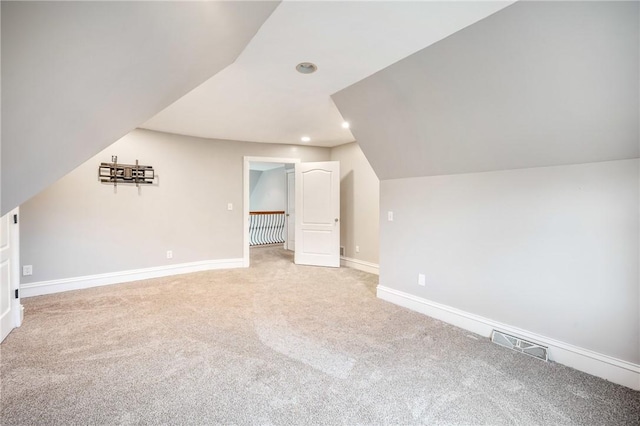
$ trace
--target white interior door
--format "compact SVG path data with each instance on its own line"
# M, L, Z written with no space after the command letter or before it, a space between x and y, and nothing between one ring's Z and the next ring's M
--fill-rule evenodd
M339 162L316 162L312 163L300 163L295 165L295 210L296 214L295 227L295 264L336 267L340 266L339 250L340 240L340 224L339 220L340 206L340 179Z
M287 199L286 224L286 231L285 248L291 251L295 251L295 170L291 169L286 171Z
M19 267L18 228L17 219L18 209L17 209L0 218L0 341L4 340L13 328L19 326L21 321L21 315L19 299L15 298L15 291L18 287L19 279L18 271Z

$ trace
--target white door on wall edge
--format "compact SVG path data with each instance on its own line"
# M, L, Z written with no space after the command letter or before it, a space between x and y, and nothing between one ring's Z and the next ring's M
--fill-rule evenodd
M339 247L340 243L340 177L339 162L335 161L325 162L301 163L295 165L295 211L296 215L295 226L295 264L335 267L340 267Z
M0 220L0 341L5 339L12 329L20 325L21 321L21 312L19 299L15 297L19 284L19 260L18 225L17 221L18 217L18 208L4 215Z

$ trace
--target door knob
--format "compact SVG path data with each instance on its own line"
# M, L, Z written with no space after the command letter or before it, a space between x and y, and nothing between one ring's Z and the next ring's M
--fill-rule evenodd
M335 221L336 223L340 221L339 220L338 218L335 218Z

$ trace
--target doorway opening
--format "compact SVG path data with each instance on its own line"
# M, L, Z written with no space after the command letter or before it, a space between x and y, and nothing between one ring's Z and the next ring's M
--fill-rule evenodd
M300 163L300 159L292 158L252 157L244 157L244 194L243 198L244 216L244 251L243 262L245 267L250 266L250 247L272 247L279 244L283 249L293 252L295 247L295 164Z
M243 227L244 243L243 266L250 267L251 164L268 163L266 167L284 165L285 175L280 175L282 197L280 206L284 205L285 224L283 230L287 235L282 241L283 247L293 251L295 264L331 267L340 267L340 256L339 252L340 240L340 164L336 161L312 162L302 162L298 159L263 157L244 157L244 191L243 202L244 220ZM287 177L286 170L290 169L292 164L294 172ZM289 201L282 202L282 198Z

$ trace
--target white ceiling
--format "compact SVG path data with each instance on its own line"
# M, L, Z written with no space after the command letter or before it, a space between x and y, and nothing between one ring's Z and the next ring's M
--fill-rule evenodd
M308 135L311 139L310 145L335 146L353 141L352 133L341 126L344 119L329 96L392 64L509 5L513 1L383 2L310 2L284 1L274 11L235 62L146 122L141 127L154 130L209 138L273 143L302 144L300 137ZM294 67L304 61L313 62L319 67L316 73L308 75L299 74Z

